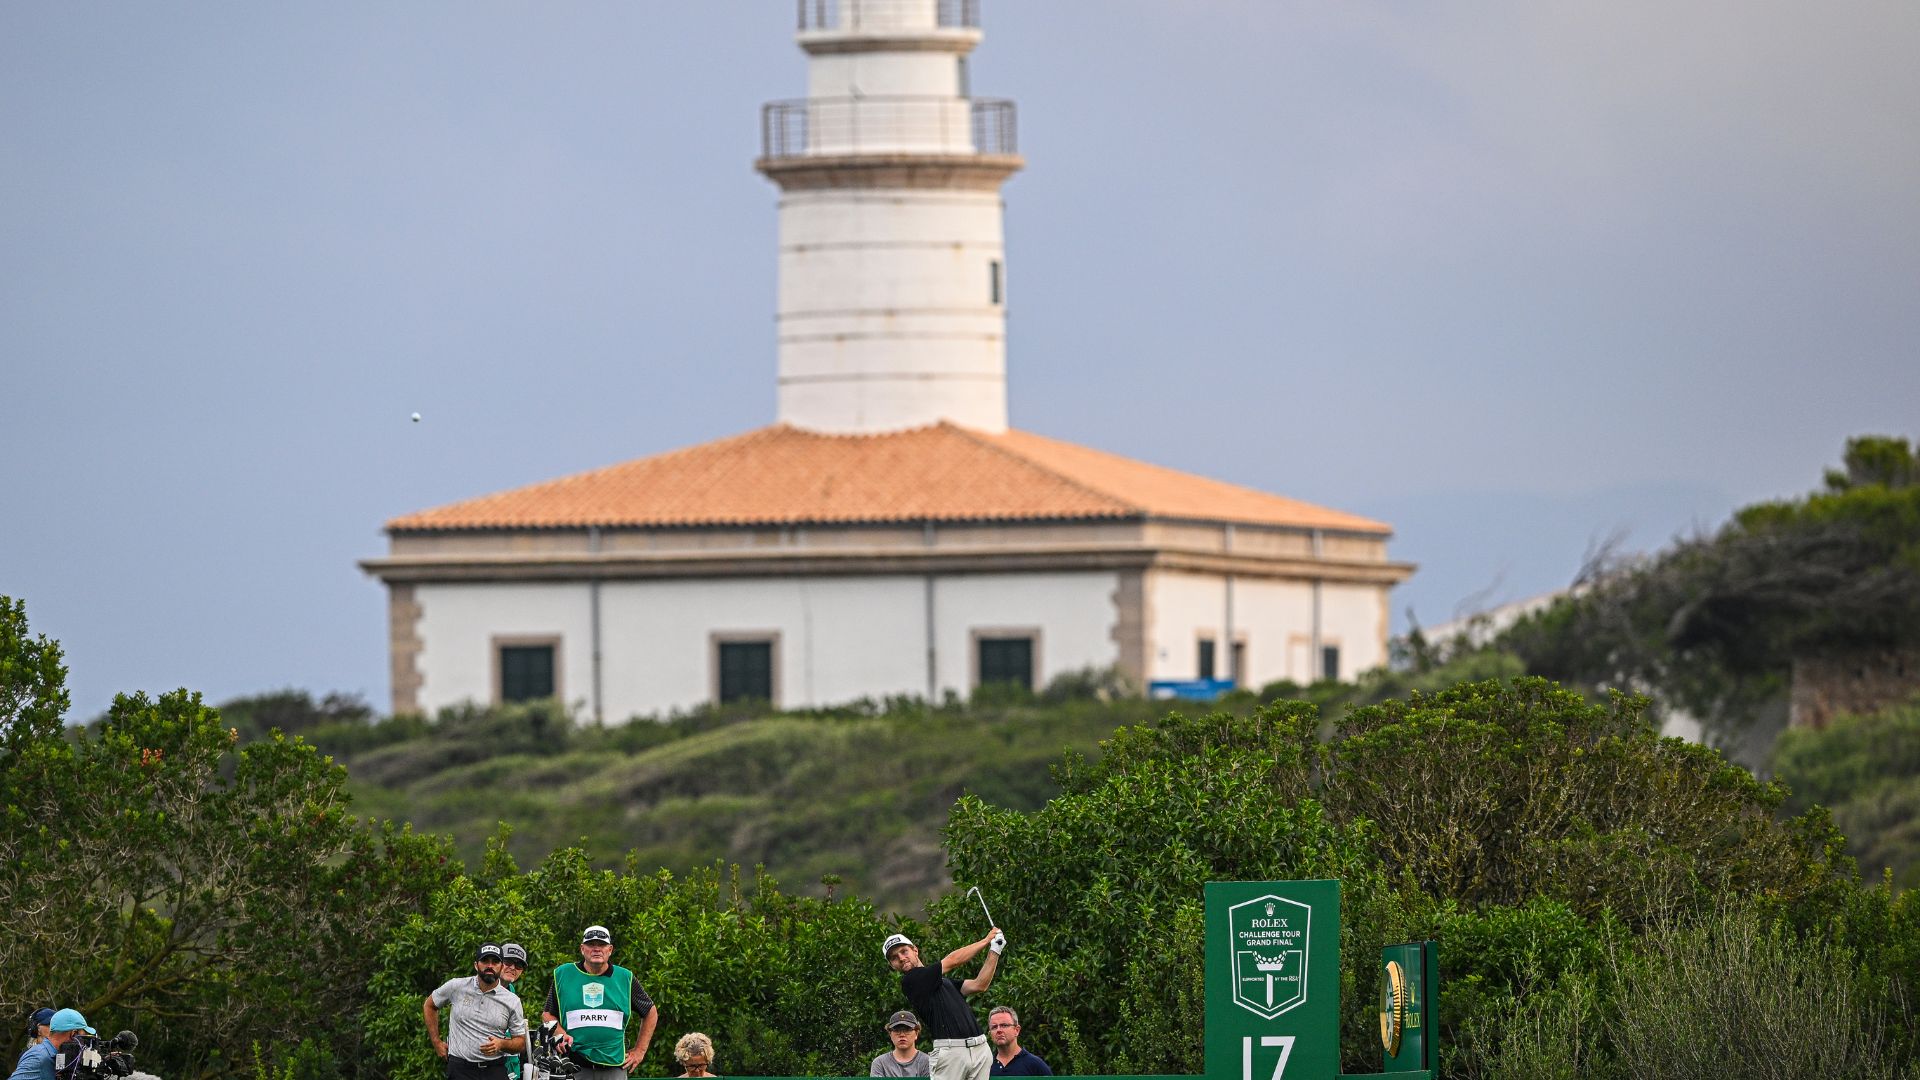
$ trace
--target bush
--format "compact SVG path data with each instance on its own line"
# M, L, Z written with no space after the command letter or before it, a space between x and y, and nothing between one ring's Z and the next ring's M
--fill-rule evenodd
M515 940L529 949L528 974L516 988L535 1020L553 968L576 959L579 929L597 922L612 929L616 963L631 968L662 1011L645 1071L659 1072L679 1035L698 1029L713 1036L729 1075L856 1075L883 1046L883 1019L897 1004L898 990L877 949L890 927L863 901L791 897L764 875L747 888L737 867L710 867L681 878L661 872L592 870L580 849L559 850L530 874L515 871L500 839L485 879L461 878L435 896L427 912L397 930L382 953L364 1020L381 1065L396 1075L431 1075L438 1064L420 1033L421 999L445 979L469 972L473 948L483 940Z
M1818 938L1804 939L1749 907L1732 907L1687 925L1661 929L1645 939L1638 956L1622 957L1617 970L1616 1015L1609 1027L1619 1075L1630 1080L1713 1078L1717 1080L1827 1080L1832 1077L1876 1078L1900 1075L1885 1049L1888 1017L1861 999L1854 984L1854 955L1845 948Z
M1837 826L1848 838L1848 849L1867 873L1876 876L1883 870L1890 871L1896 885L1905 889L1920 886L1920 698L1912 702L1860 716L1840 715L1824 730L1793 728L1783 732L1774 752L1774 775L1793 791L1788 806L1798 810L1821 804L1830 808Z
M962 798L950 814L946 846L956 882L981 886L1014 934L1013 957L994 994L1028 1015L1024 1035L1072 1071L1198 1072L1202 1047L1168 1019L1199 1000L1202 943L1189 927L1205 881L1331 877L1343 880L1342 1064L1351 1071L1376 1067L1378 1052L1372 1001L1374 950L1385 941L1439 937L1448 979L1441 1003L1443 1030L1456 1042L1519 996L1569 977L1600 979L1610 945L1677 914L1708 910L1725 894L1757 894L1778 907L1833 910L1857 892L1837 836L1817 811L1785 823L1774 817L1785 791L1757 781L1710 750L1659 737L1643 719L1644 701L1619 696L1599 706L1539 679L1473 683L1352 711L1322 747L1318 709L1306 702L1282 702L1248 715L1177 715L1114 732L1096 763L1070 756L1055 770L1065 794L1025 814ZM948 897L931 908L944 951L980 931L978 911L962 898Z
M1709 748L1659 736L1643 716L1647 701L1617 694L1601 706L1539 678L1461 684L1434 695L1414 695L1350 713L1326 750L1323 798L1337 821L1369 820L1380 833L1379 854L1390 877L1410 880L1426 895L1470 904L1518 905L1536 898L1559 899L1590 919L1607 910L1632 925L1645 925L1674 910L1691 910L1722 895L1764 893L1788 903L1850 887L1853 868L1838 854L1842 839L1819 813L1782 823L1776 816L1786 789L1759 781Z

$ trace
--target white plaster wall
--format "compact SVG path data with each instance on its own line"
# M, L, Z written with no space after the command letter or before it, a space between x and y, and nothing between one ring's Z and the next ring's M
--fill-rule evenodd
M1251 689L1284 678L1306 685L1319 677L1319 664L1312 650L1312 586L1309 582L1238 577L1234 583L1233 621L1234 637L1247 643L1241 684ZM1149 577L1149 679L1191 679L1198 676L1198 637L1205 632L1216 639L1216 676L1226 678L1229 668L1226 638L1226 592L1224 576L1162 571ZM1340 646L1340 675L1344 680L1385 663L1382 591L1378 586L1323 584L1321 643Z
M1005 269L1001 199L997 192L899 191L796 192L781 201L778 305L780 420L811 430L848 433L896 430L946 419L990 431L1005 430ZM993 302L991 266L1000 263L1001 303Z
M1329 583L1323 586L1322 602L1323 642L1340 644L1340 678L1350 680L1363 671L1386 664L1387 608L1384 600L1385 588L1380 586Z
M919 52L854 52L821 54L810 58L808 70L808 97L832 99L860 96L898 95L957 98L959 94L958 57L953 52L923 51Z
M778 633L776 704L789 708L843 702L860 696L924 692L925 676L921 578L913 577L755 579L607 583L602 591L605 714L610 722L705 702L712 695L712 634Z
M890 243L935 237L948 242L999 246L1003 232L1003 201L997 192L878 189L872 190L803 191L788 194L780 201L779 240L783 250L792 246L850 243Z
M937 676L942 694L948 688L963 696L971 691L974 665L972 630L1041 628L1037 652L1036 690L1061 673L1087 667L1106 668L1118 660L1118 646L1112 635L1117 621L1118 574L1111 572L955 575L936 578Z
M1307 582L1238 578L1236 582L1236 624L1245 631L1247 639L1247 673L1242 684L1256 690L1270 682L1287 679L1303 683L1313 681L1305 668L1304 648L1291 666L1288 642L1297 636L1301 641L1310 641L1312 616L1311 585Z
M1197 636L1202 630L1214 637L1220 650L1216 655L1216 675L1225 678L1228 658L1222 636L1225 610L1224 578L1219 576L1158 571L1148 577L1148 608L1151 617L1148 642L1148 680L1197 678Z
M839 17L842 28L879 29L926 29L937 26L937 0L840 0Z
M787 708L840 703L864 696L926 693L926 578L919 576L878 577L612 582L601 585L602 713L610 724L706 702L713 692L713 634L776 634L776 703ZM495 636L560 636L560 691L570 705L590 713L592 686L590 598L585 584L420 585L421 707L428 712L466 701L491 702ZM940 688L967 694L973 679L972 631L1039 627L1038 685L1063 671L1115 663L1116 575L1110 573L936 576L934 594Z
M884 432L924 426L945 420L980 430L994 432L1006 430L1005 382L995 379L965 379L957 377L917 381L904 377L839 381L782 383L780 390L780 420L806 430L835 433Z
M419 701L422 711L429 715L441 708L469 701L485 704L493 700L494 636L562 637L556 668L559 694L568 702L586 702L591 692L590 603L586 584L461 584L416 586L415 596L422 610L417 627L423 647L415 662L423 677Z

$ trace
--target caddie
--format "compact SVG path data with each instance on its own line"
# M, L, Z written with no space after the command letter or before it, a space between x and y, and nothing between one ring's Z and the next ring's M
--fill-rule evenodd
M658 1023L658 1009L629 969L610 963L613 947L608 928L595 924L583 930L580 948L582 959L554 969L543 1008L543 1020L558 1021L555 1042L579 1067L576 1080L622 1080L643 1061ZM640 1026L631 1047L626 1040L627 1028L637 1020Z
M923 1021L932 1040L931 1080L988 1080L993 1058L987 1040L965 998L990 988L1006 938L997 926L981 939L952 951L935 964L923 964L917 946L903 934L892 934L883 942L883 953L890 967L901 974L901 990ZM948 978L947 973L973 960L984 948L990 952L974 978L966 979Z

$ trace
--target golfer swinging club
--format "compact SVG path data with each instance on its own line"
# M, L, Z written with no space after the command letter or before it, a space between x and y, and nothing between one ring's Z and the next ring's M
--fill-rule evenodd
M982 939L950 952L936 964L922 964L918 948L905 935L896 933L886 938L882 949L890 967L901 973L901 989L923 1021L932 1040L931 1080L988 1080L993 1055L986 1038L964 998L989 989L1007 939L997 926ZM946 978L947 973L973 960L983 948L991 951L973 979Z

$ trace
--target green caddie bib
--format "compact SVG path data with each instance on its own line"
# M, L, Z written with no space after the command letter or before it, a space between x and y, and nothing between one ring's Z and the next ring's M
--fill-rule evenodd
M600 1065L619 1066L623 1064L626 1046L624 1033L631 1006L633 976L631 970L612 964L604 975L592 975L583 970L578 963L569 963L554 970L554 987L562 1025L573 1040L575 1050L590 1061Z

